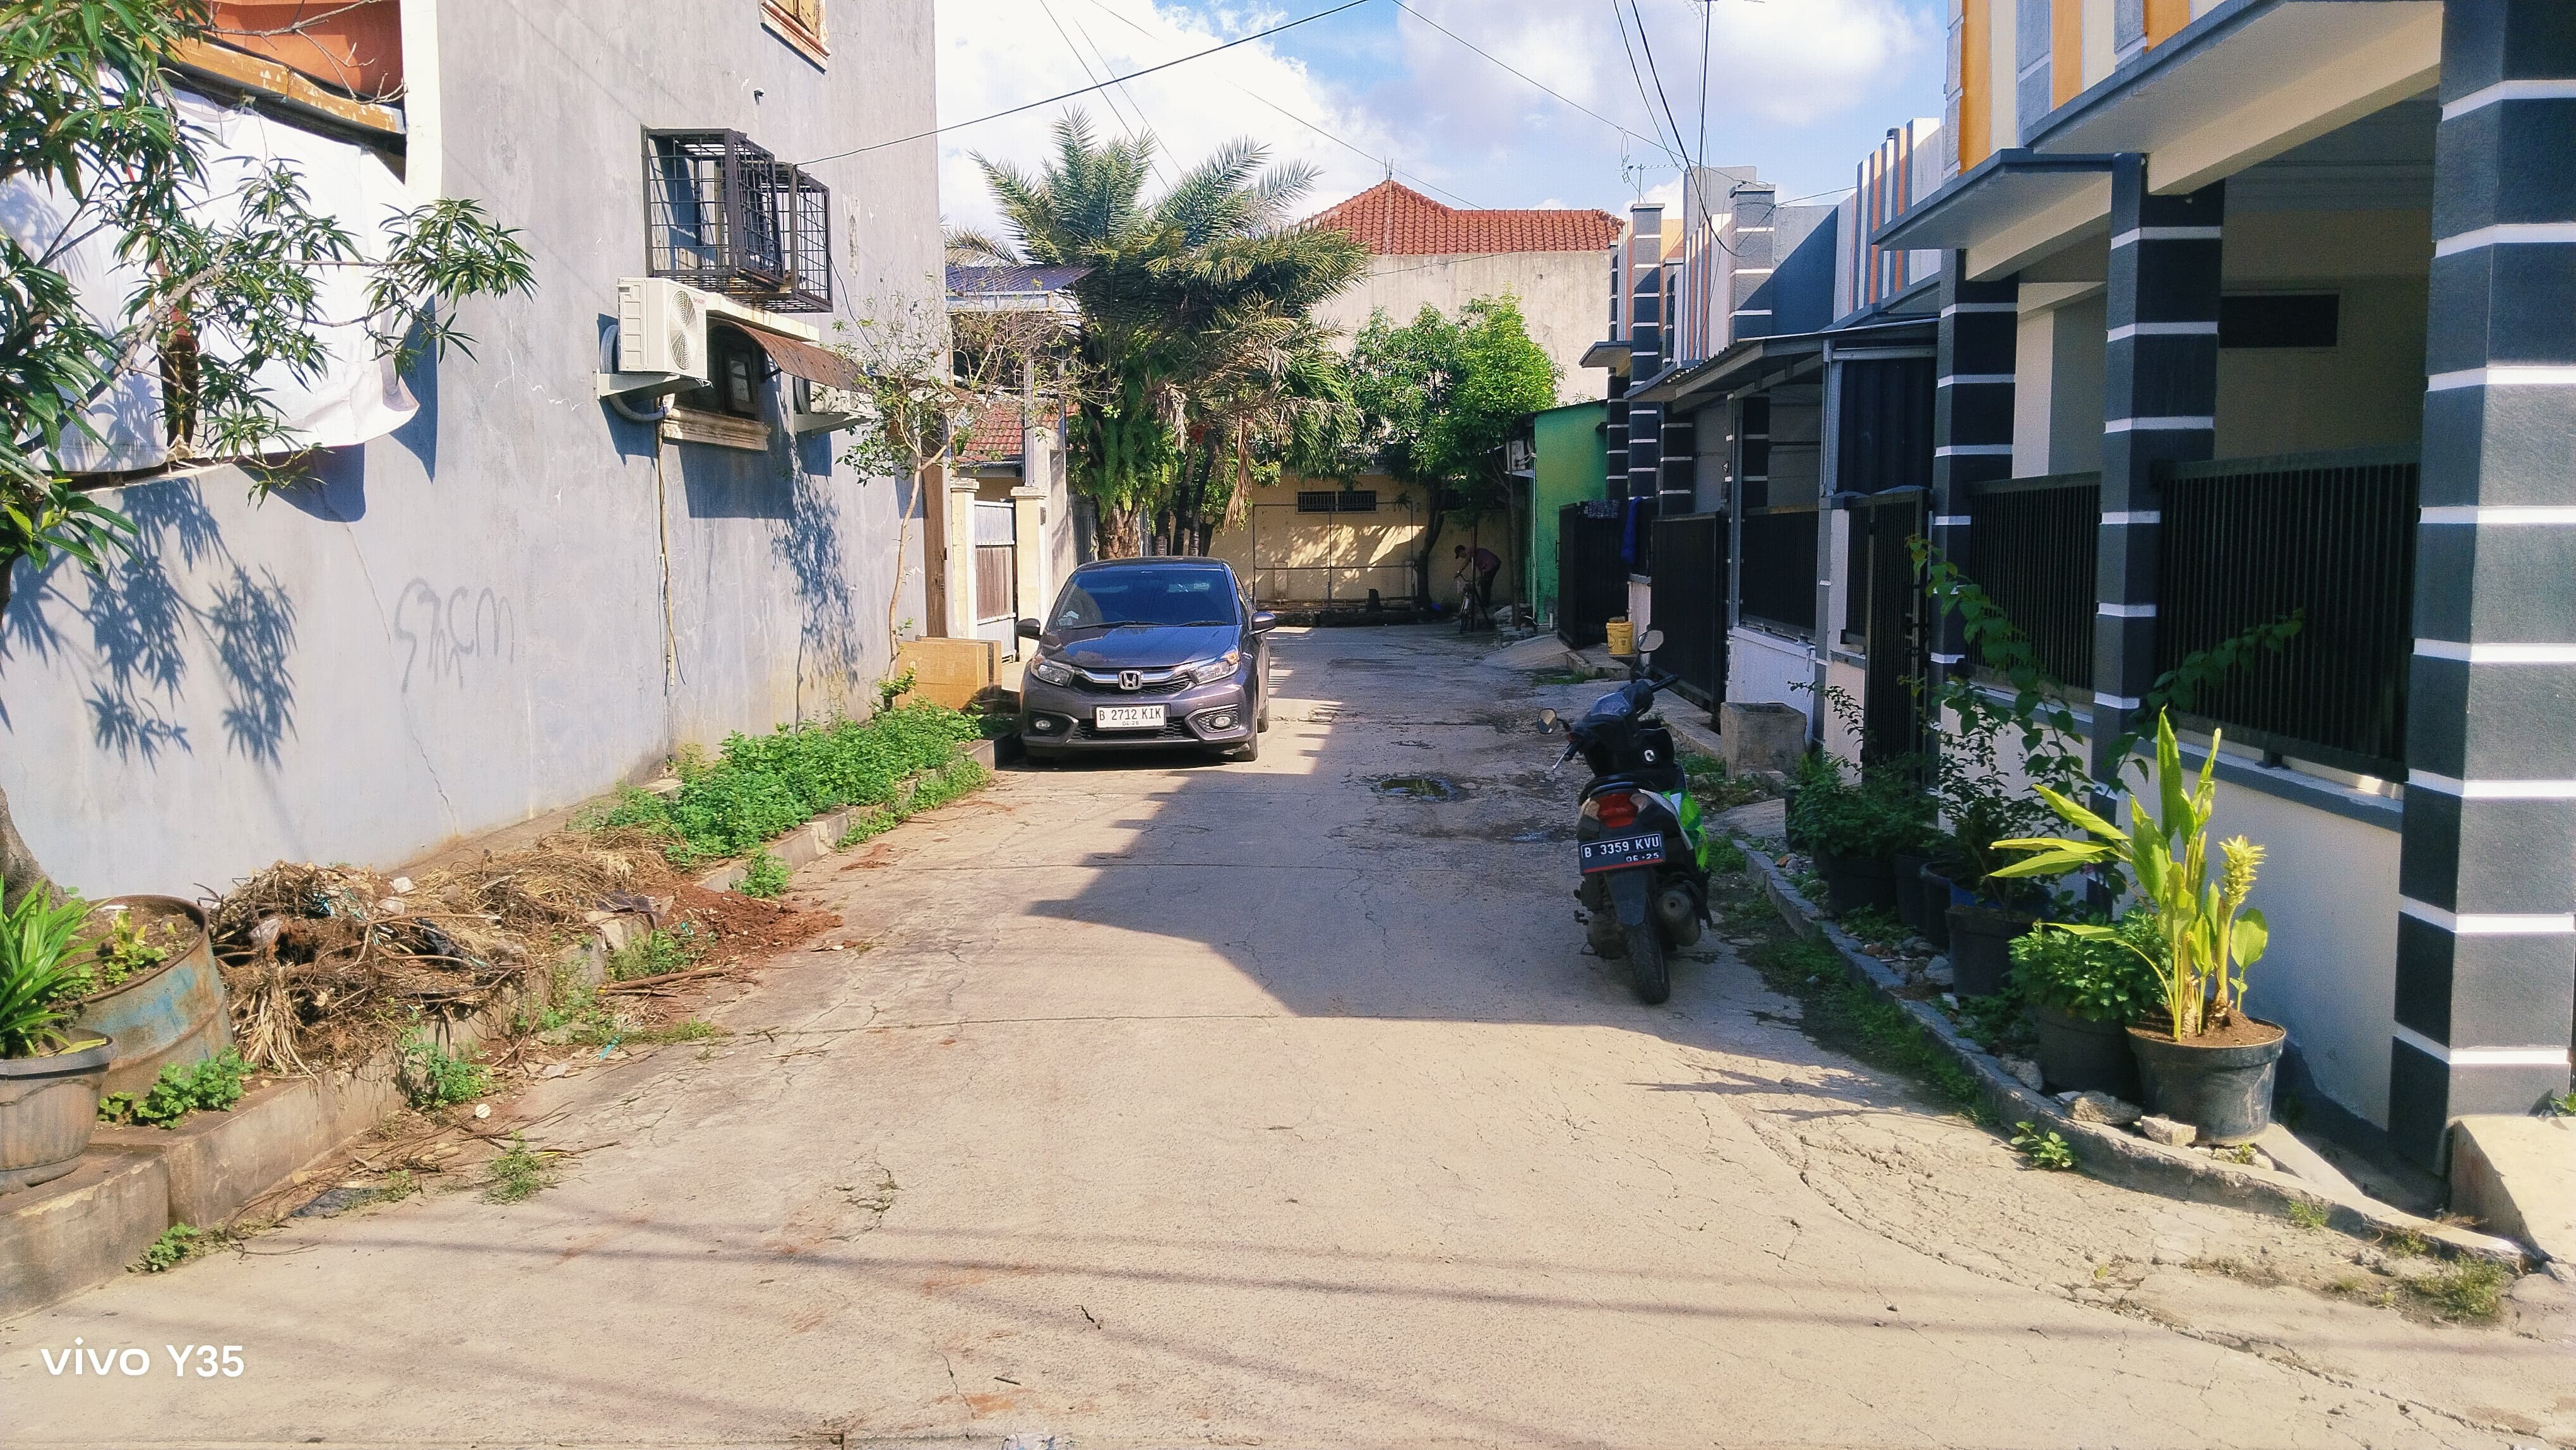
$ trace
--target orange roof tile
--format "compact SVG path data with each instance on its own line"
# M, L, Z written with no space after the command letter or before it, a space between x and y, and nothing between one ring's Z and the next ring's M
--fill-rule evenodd
M984 404L960 453L961 461L970 465L1022 458L1024 448L1022 407L1017 399L998 399Z
M1389 179L1310 218L1309 224L1343 230L1378 255L1430 255L1589 251L1606 250L1619 235L1620 220L1597 209L1462 209L1450 207Z

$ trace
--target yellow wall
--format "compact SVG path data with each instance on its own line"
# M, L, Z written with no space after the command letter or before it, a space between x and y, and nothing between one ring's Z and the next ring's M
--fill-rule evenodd
M1382 475L1364 475L1347 486L1378 493L1378 511L1366 514L1298 514L1295 504L1300 489L1341 489L1345 485L1333 480L1306 481L1285 473L1277 484L1252 490L1244 523L1219 532L1210 543L1209 556L1228 562L1252 588L1261 604L1364 603L1371 588L1389 605L1413 598L1413 568L1428 517L1419 494ZM1489 548L1504 561L1494 589L1498 600L1516 601L1520 596L1522 545L1518 536L1527 521L1500 511L1473 524L1446 521L1435 543L1430 570L1431 598L1446 605L1457 601L1455 545Z

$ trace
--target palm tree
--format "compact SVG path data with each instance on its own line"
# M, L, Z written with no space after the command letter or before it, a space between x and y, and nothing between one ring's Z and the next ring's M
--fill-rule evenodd
M1266 149L1248 139L1228 142L1148 205L1143 194L1157 148L1152 136L1103 139L1077 109L1054 125L1055 152L1037 174L977 155L1010 236L973 242L996 258L1087 268L1073 290L1082 312L1069 457L1073 485L1101 510L1101 553L1121 557L1138 549L1143 522L1172 508L1186 458L1201 466L1189 501L1190 537L1204 549L1209 485L1223 480L1219 514L1262 465L1320 426L1345 395L1325 377L1333 365L1328 336L1311 319L1312 308L1353 281L1366 264L1365 249L1340 232L1292 227L1292 209L1313 184L1312 167L1268 164Z

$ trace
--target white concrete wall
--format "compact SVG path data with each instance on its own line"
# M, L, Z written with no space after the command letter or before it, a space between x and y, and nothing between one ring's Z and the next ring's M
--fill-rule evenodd
M103 496L139 523L138 551L93 582L73 568L19 572L6 621L0 772L20 828L57 878L86 892L197 892L282 858L387 863L564 806L655 769L674 747L873 706L872 684L890 661L887 615L921 617L919 520L899 546L899 518L919 507L912 482L854 476L824 434L748 452L659 439L593 400L603 326L614 317L617 279L643 270L642 128L731 127L791 159L924 129L934 117L931 0L834 7L831 68L821 70L763 29L756 5L676 0L649 26L613 0L447 0L435 8L438 55L411 66L414 86L435 85L437 123L412 136L416 167L452 195L476 197L534 253L535 294L471 304L460 320L477 345L415 374L421 413L393 435L324 457L305 480L255 505L236 471L128 487ZM831 192L836 312L882 318L897 297L942 298L934 146L925 142L818 165Z
M1398 324L1410 321L1426 304L1452 317L1469 301L1509 294L1517 298L1530 334L1559 370L1557 401L1563 403L1602 398L1606 393L1606 371L1580 367L1581 354L1604 333L1608 256L1606 251L1374 257L1367 277L1315 310L1318 319L1355 335L1381 307Z
M1812 707L1813 653L1807 642L1740 625L1729 632L1729 672L1725 699L1740 703L1786 703L1806 713Z

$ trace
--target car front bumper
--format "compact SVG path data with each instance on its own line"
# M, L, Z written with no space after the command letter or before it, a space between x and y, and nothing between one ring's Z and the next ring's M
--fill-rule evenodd
M1256 730L1256 702L1247 670L1229 679L1177 690L1121 692L1052 685L1024 675L1019 723L1022 744L1035 749L1076 751L1235 745L1251 738ZM1163 705L1166 723L1159 729L1099 729L1093 714L1099 707Z

